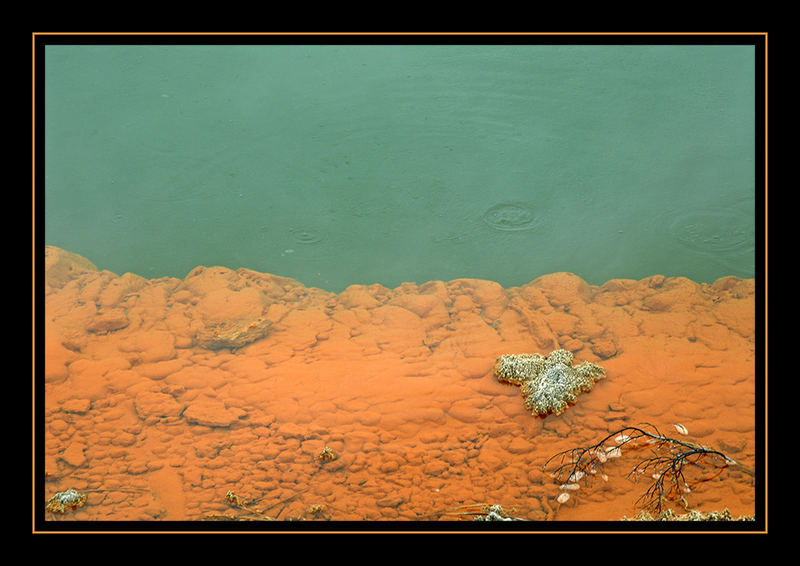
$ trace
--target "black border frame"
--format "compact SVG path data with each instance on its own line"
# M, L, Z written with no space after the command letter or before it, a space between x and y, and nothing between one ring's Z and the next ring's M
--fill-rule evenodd
M766 389L766 204L767 32L739 33L587 33L583 34L522 32L482 33L418 32L337 33L250 32L216 34L147 32L143 33L51 34L33 32L33 124L34 156L33 210L34 368L33 421L45 413L43 363L44 326L36 323L44 314L44 236L44 138L45 48L50 45L344 45L422 45L426 44L483 45L753 45L755 52L755 103L756 271L756 452L755 481L756 497L754 522L635 522L620 521L600 522L476 522L454 521L417 522L413 521L346 522L267 522L163 521L143 522L45 521L44 426L35 426L33 437L33 533L150 533L154 532L195 533L265 532L272 533L338 533L453 533L473 532L490 533L684 533L688 532L767 533L766 476Z

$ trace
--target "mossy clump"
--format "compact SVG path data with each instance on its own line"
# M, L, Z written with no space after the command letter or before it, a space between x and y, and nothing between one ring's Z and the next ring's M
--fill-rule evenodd
M726 507L722 512L714 511L704 512L692 510L684 514L677 514L670 509L666 509L654 516L646 511L642 511L633 518L622 516L622 521L724 521L755 521L755 515L733 517Z
M512 517L503 509L501 505L495 504L481 509L485 514L478 515L473 518L473 521L520 521L525 519Z
M326 445L318 455L319 460L323 461L331 461L337 459L336 455L331 448Z
M231 505L235 507L244 508L249 504L248 501L233 492L229 490L225 496L225 500Z
M525 406L535 415L561 414L570 403L575 403L580 392L591 390L595 382L607 374L603 368L591 362L584 362L576 366L571 365L575 356L567 350L560 349L552 352L546 357L539 354L508 354L499 357L495 365L495 374L499 381L521 386L521 392L525 400Z
M68 510L75 510L84 506L88 495L80 493L73 489L69 489L63 492L58 492L47 501L46 509L51 512L63 514Z

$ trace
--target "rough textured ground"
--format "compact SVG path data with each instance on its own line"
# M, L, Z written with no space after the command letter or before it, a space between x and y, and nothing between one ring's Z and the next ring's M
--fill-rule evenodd
M621 427L649 421L675 437L674 422L684 425L691 441L714 447L752 469L755 451L754 281L728 277L709 285L656 275L639 281L618 279L593 287L569 272L543 276L524 286L505 289L495 282L465 279L388 287L355 285L338 294L304 286L291 279L240 269L198 267L182 279L149 279L97 270L88 259L48 246L46 260L44 413L47 497L70 488L87 493L86 505L72 512L48 514L48 520L202 520L222 517L324 520L467 520L480 504L499 504L512 515L533 520L616 520L639 513L635 502L648 486L649 477L634 483L624 478L639 458L626 452L603 467L608 481L594 476L561 505L559 484L541 468L546 459L561 450L588 444ZM498 382L491 369L500 354L547 353L560 347L574 353L576 363L588 360L604 367L608 374L559 416L535 417L525 410L519 387ZM733 516L754 514L753 478L734 469L688 469L693 491L685 496L690 509L708 512L728 508ZM319 458L326 446L336 458Z

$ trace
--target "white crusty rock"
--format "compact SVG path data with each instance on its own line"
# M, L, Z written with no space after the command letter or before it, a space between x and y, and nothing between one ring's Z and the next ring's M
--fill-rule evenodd
M589 391L597 380L605 376L605 369L590 362L584 362L576 366L572 366L574 356L570 351L560 349L552 352L546 357L539 354L509 354L501 356L495 364L495 374L499 381L520 385L526 408L530 409L533 414L545 415L551 412L558 415L566 409L569 403L574 403L580 391Z

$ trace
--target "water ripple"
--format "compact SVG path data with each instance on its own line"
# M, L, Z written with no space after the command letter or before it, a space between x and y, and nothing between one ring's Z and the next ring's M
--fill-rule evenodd
M521 203L500 203L491 207L484 213L483 218L486 223L491 227L497 230L504 231L517 231L530 229L536 224L536 217L531 207Z

